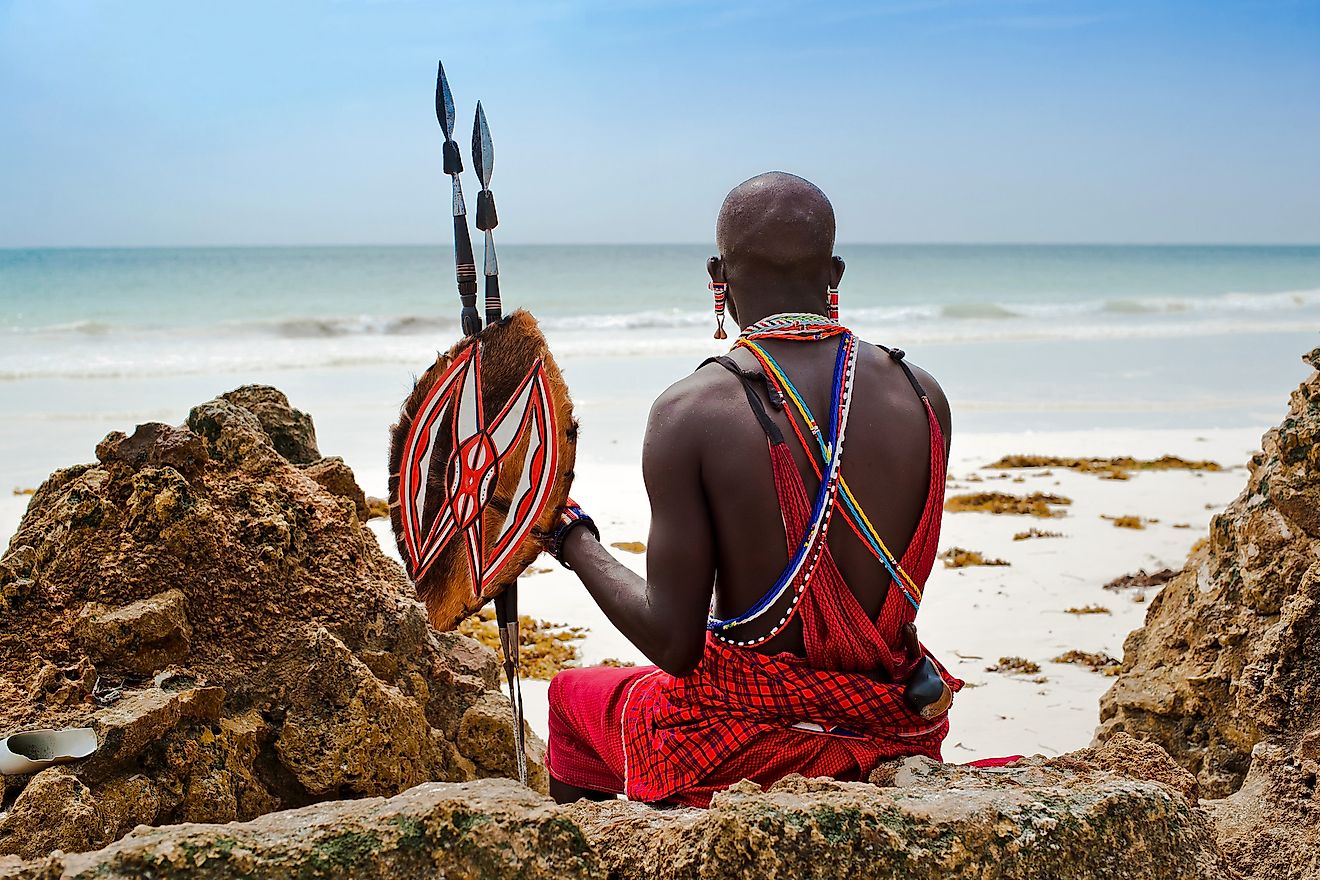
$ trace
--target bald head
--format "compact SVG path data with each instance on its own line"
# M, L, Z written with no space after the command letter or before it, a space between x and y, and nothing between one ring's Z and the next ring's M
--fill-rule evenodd
M716 234L719 256L708 259L707 268L712 281L727 284L728 310L740 324L782 311L809 311L825 314L828 308L827 290L837 287L844 270L843 260L834 256L835 220L832 205L821 190L804 179L784 172L768 172L747 180L731 191L724 201L718 216Z
M723 202L717 222L716 238L721 257L732 267L774 268L791 272L827 264L832 254L835 235L835 219L833 209L826 195L812 183L795 175L777 171L762 174L745 181L732 190Z

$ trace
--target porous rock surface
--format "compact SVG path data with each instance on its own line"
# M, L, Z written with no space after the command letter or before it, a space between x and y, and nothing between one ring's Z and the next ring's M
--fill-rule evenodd
M717 795L710 809L660 809L623 801L560 806L507 780L422 785L396 797L323 804L228 825L186 825L140 830L99 852L21 863L0 861L0 877L12 879L146 876L206 878L271 877L546 877L645 880L665 878L867 878L1012 880L1225 880L1234 876L1215 848L1211 826L1203 812L1178 791L1159 782L1131 779L1101 765L1123 766L1136 744L1121 740L1063 766L1040 758L1003 771L976 771L913 758L891 767L886 786L789 777L765 793L749 782ZM1182 772L1166 758L1167 773Z
M1122 673L1102 700L1098 742L1122 732L1159 744L1196 776L1204 796L1227 799L1210 804L1220 826L1224 850L1246 875L1256 878L1320 878L1320 803L1317 799L1317 777L1320 773L1320 348L1304 358L1315 370L1292 395L1286 418L1262 438L1262 450L1250 460L1248 485L1234 502L1213 520L1208 541L1193 552L1184 568L1152 602L1144 626L1127 637Z
M141 824L233 821L330 799L394 795L426 781L466 781L514 772L510 704L499 692L497 658L468 637L432 631L400 567L384 555L365 520L361 491L343 461L320 458L311 422L272 387L248 386L193 408L184 426L142 425L130 436L114 432L97 447L98 463L58 470L36 491L0 568L0 735L44 727L91 726L98 732L99 750L87 760L4 781L0 803L0 853L30 857L102 847ZM533 743L533 783L545 787L537 743Z

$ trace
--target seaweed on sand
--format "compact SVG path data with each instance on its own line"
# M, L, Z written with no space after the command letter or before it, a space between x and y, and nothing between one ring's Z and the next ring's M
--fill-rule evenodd
M1056 508L1072 504L1072 500L1064 496L1047 493L1036 492L1023 496L999 492L981 492L948 497L944 509L948 512L984 512L996 514L1027 515L1042 518L1055 518L1064 516L1065 512Z
M522 615L520 619L520 673L529 678L548 680L563 669L576 666L580 658L579 644L587 634L586 628L552 623ZM499 633L493 609L485 608L477 614L464 620L458 627L460 632L477 640L495 650L500 650Z
M1112 614L1109 608L1096 604L1088 604L1080 607L1071 607L1066 609L1066 613L1076 615Z
M1021 541L1036 538L1049 538L1064 537L1063 533L1055 531L1043 530L1033 527L1030 529L1014 534L1013 541Z
M1108 676L1116 676L1123 670L1120 661L1102 652L1086 652L1074 649L1052 659L1053 663L1083 665L1095 672Z
M985 557L981 552L969 550L959 547L950 547L938 556L943 560L946 568L959 568L979 566L1007 566L1011 564L1007 561L1002 559Z
M1057 467L1095 474L1106 479L1127 480L1131 471L1160 471L1175 470L1219 472L1225 469L1217 462L1206 460L1188 460L1177 456L1165 455L1155 459L1139 459L1129 456L1107 457L1066 457L1020 454L1010 454L984 467L991 469L1015 469Z

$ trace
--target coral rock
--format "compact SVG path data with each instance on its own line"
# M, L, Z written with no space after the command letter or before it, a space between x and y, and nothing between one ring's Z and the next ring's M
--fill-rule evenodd
M350 471L336 460L321 461L310 419L272 388L248 387L192 408L185 427L143 425L130 437L113 433L98 447L100 462L57 470L35 492L0 567L0 733L45 727L93 726L101 739L96 754L42 779L87 808L86 822L64 822L59 798L31 788L37 778L11 777L0 810L0 850L29 856L101 846L143 824L242 821L331 798L395 794L421 782L470 780L500 772L505 757L463 752L512 741L511 709L498 689L498 660L490 650L460 635L433 632L401 568L387 557L344 493L360 495ZM477 704L508 736L459 737L465 715ZM313 477L335 474L329 491ZM45 812L41 835L28 833ZM541 746L533 741L528 750L535 763Z
M0 826L0 855L17 855L30 858L43 856L54 849L85 850L101 847L112 840L112 832L89 788L75 775L62 767L51 767L34 775L13 803Z
M514 731L509 718L510 708L507 701L489 694L468 708L461 721L457 740L464 753L477 756L477 770L481 776L516 777ZM543 767L543 749L532 733L529 726L525 726L524 732L528 742L529 770L529 786L541 792L548 792L548 778Z
M246 385L222 395L222 399L235 404L252 413L259 421L262 430L270 439L275 449L280 455L293 464L312 464L320 458L313 421L309 415L292 407L284 393L271 386L261 385Z
M1304 747L1291 755L1285 748L1262 742L1253 751L1251 766L1243 786L1229 798L1208 804L1217 826L1221 848L1243 875L1254 880L1282 880L1288 878L1315 880L1320 877L1320 793L1317 789L1317 777L1320 773L1320 754L1311 751L1309 758Z
M349 500L353 505L357 516L363 523L372 517L365 494L358 484L351 468L339 457L327 457L306 466L304 472L330 493Z
M658 811L630 802L573 806L570 813L586 831L613 877L641 880L764 877L823 878L851 877L947 880L951 878L1047 878L1220 879L1232 876L1216 848L1208 817L1177 793L1156 782L1128 780L1104 771L1073 772L1038 763L990 773L917 760L909 772L898 773L899 788L789 776L765 793L748 781L715 796L708 811L686 809Z
M375 798L327 803L268 815L251 822L224 825L196 824L140 829L102 851L77 855L54 854L42 862L0 864L0 877L9 880L64 877L73 880L96 878L174 877L207 880L290 877L390 880L403 877L483 878L518 877L527 880L572 880L604 877L599 860L580 829L549 801L512 782L490 780L463 784L427 783L390 799Z
M1289 751L1306 735L1320 729L1320 529L1316 529L1320 498L1320 372L1315 372L1293 393L1289 412L1281 424L1264 435L1261 452L1252 460L1247 488L1212 522L1209 542L1193 552L1182 572L1172 579L1151 604L1144 627L1133 632L1126 641L1122 672L1101 703L1100 741L1123 731L1161 745L1196 777L1206 797L1228 796L1244 782L1256 743L1269 740ZM1310 364L1320 363L1319 348L1307 357Z
M121 432L112 432L96 448L97 459L104 464L120 462L137 471L146 465L171 467L189 480L199 474L208 459L206 448L201 438L189 430L159 423L149 423L137 426L133 435L127 437Z
M455 781L474 778L472 762L459 754L455 744L429 725L422 705L381 681L338 639L323 628L314 635L306 651L302 675L288 693L289 706L274 746L281 762L311 795L341 797L382 795L397 792L429 780Z
M273 877L388 878L409 876L563 878L822 878L848 877L958 880L1093 880L1225 880L1234 876L1215 847L1209 819L1179 793L1157 782L1133 780L1078 759L1073 770L1040 760L992 773L919 760L898 789L791 776L766 792L746 781L716 796L710 809L659 809L624 800L559 806L505 779L458 784L426 783L394 797L320 804L227 825L192 824L139 830L100 851L0 866L0 877L10 880L40 876L75 878L153 876L192 878Z
M178 590L171 590L114 610L92 602L84 607L75 626L75 633L90 658L98 664L105 663L136 674L150 675L174 663L181 662L188 656L192 630L186 615L184 594Z

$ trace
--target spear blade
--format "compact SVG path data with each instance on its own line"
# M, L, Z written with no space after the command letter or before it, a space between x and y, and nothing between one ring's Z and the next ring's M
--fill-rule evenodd
M443 66L443 62L438 62L438 69L436 91L436 114L447 141L452 139L456 116L452 95Z
M472 142L473 163L477 170L483 189L489 189L493 166L493 147L488 124L481 102L478 100L474 122Z
M481 318L476 308L477 276L459 175L463 169L460 149L452 137L455 115L453 100L442 62L438 62L436 94L436 116L444 134L443 155L444 172L452 177L452 208L454 232L456 279L462 308L461 324L465 336L475 335L481 328Z
M498 275L499 271L492 231L499 224L493 194L489 188L493 164L493 148L488 125L482 104L478 101L474 119L472 139L472 161L482 184L477 199L476 225L484 234L485 250L483 272L485 279L486 318L488 325L502 320L502 307Z

